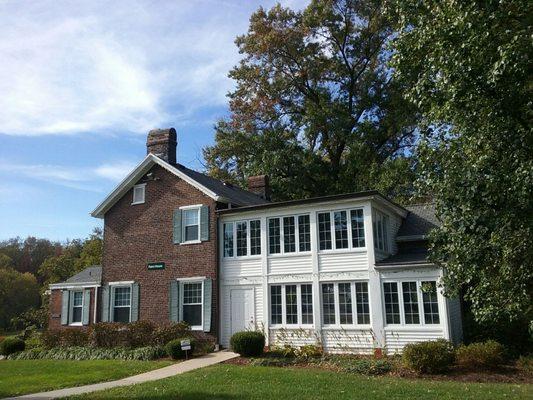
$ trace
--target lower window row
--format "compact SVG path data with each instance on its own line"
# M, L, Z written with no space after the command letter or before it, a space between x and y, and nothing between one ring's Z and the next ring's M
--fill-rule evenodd
M342 282L340 283L321 283L322 311L322 324L327 325L370 325L368 282ZM272 325L313 325L313 296L311 284L286 284L270 286L270 321Z
M387 325L440 324L440 320L436 281L404 281L402 282L383 282L383 289L385 312L385 321ZM321 294L321 313L323 325L370 325L370 313L368 283L359 281L353 282L324 283L320 285ZM312 284L304 284L287 284L270 286L270 324L275 325L313 325L313 301Z

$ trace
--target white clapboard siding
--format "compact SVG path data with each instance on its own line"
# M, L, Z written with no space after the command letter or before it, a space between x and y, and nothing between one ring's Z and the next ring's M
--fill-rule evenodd
M368 262L368 257L366 252L344 252L340 253L324 253L318 255L319 265L319 272L345 272L363 270L368 270L369 267Z
M261 258L252 258L248 259L227 259L221 262L221 279L229 280L234 279L246 277L260 276L262 272Z
M405 329L399 330L387 329L385 333L386 349L389 354L393 354L402 350L405 345L412 343L416 343L424 341L429 341L444 338L444 331L440 328L431 328L427 327L424 329L416 329L411 330Z
M269 342L269 346L280 346L289 345L295 347L300 347L306 345L316 345L320 343L314 330L312 329L296 328L298 329L285 328L280 329L270 329Z
M374 350L374 341L371 329L361 330L333 330L329 329L322 331L322 341L325 351L329 353L347 353L368 354L372 354Z
M289 274L293 274L312 273L312 260L311 255L305 255L301 256L272 257L268 261L268 273L272 275Z

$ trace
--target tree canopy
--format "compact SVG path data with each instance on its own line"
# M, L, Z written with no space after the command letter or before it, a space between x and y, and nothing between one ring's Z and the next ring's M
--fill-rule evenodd
M408 89L406 96L419 106L424 116L424 140L419 152L421 169L420 190L433 195L442 226L433 233L432 259L446 269L444 287L451 296L462 290L478 321L495 323L500 320L511 320L524 317L532 319L533 267L532 259L533 195L533 140L531 118L532 76L530 56L532 52L531 27L532 3L519 0L441 1L395 0L389 3L398 25L399 35L394 44L394 64L396 75Z
M392 76L387 64L390 54L387 47L393 34L391 23L384 12L381 1L369 0L352 1L314 0L301 13L278 5L269 10L261 8L251 16L248 32L235 40L244 59L229 73L237 88L229 94L230 117L216 124L215 144L205 149L204 154L210 174L218 178L242 184L247 176L265 173L270 176L274 198L279 200L377 188L394 197L409 198L412 194L413 169L412 146L416 140L415 130L417 115L415 108L402 97L403 87Z

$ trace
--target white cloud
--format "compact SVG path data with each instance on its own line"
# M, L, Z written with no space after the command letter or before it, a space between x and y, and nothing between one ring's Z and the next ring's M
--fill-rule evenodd
M132 171L135 166L135 163L125 162L119 162L114 164L104 164L94 169L95 174L100 177L105 178L109 180L117 182L122 180Z

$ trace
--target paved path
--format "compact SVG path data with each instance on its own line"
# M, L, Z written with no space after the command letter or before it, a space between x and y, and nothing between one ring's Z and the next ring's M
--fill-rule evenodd
M100 383L39 393L25 395L18 397L14 397L4 400L15 399L33 399L37 400L52 399L82 394L118 387L136 384L166 378L200 368L216 364L239 356L238 354L228 351L218 351L220 352L211 353L204 356L185 361L152 371L114 381Z

